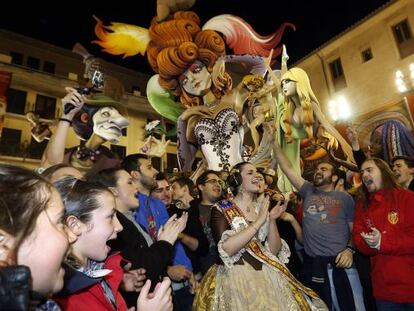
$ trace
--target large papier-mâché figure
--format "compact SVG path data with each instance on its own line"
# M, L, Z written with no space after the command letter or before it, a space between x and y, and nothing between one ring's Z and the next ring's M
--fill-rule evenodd
M108 52L128 56L146 52L149 63L157 74L150 79L147 86L147 96L154 109L164 117L177 123L178 135L178 158L181 170L186 171L190 170L197 150L201 149L209 169L222 170L229 170L232 166L241 161L243 134L240 129L245 111L245 105L249 96L249 91L242 83L233 88L232 79L226 71L225 64L230 58L224 58L226 51L226 44L237 54L253 54L240 59L240 63L245 64L251 69L253 63L264 62L264 57L268 57L271 51L279 43L285 28L294 26L285 22L274 34L267 36L259 36L243 19L230 15L221 15L211 19L201 28L199 18L196 13L189 11L179 11L169 16L161 22L154 18L148 31L140 27L116 23L106 27L98 20L95 31L100 41L95 41ZM281 48L276 48L273 53L273 58L279 54ZM225 42L219 31L225 35Z

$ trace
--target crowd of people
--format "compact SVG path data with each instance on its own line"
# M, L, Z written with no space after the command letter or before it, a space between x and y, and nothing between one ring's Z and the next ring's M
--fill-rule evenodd
M383 310L412 310L414 301L413 249L414 245L414 195L411 191L414 177L414 160L407 156L398 156L389 163L374 157L366 157L359 164L362 181L358 196L351 196L346 187L337 188L342 176L333 162L321 162L314 171L313 180L307 181L295 169L277 142L273 141L274 154L282 171L298 191L286 195L277 190L275 177L247 162L238 163L228 173L206 169L194 183L188 176L160 173L152 166L151 159L146 154L131 154L124 158L119 167L104 169L88 177L72 166L59 164L50 167L40 174L6 164L0 165L1 212L0 235L1 249L1 309L26 310L30 306L42 310L126 310L134 306L139 310L194 310ZM355 139L356 132L349 130L349 140Z
M264 44L267 55L248 55L225 57L226 45L220 34L206 26L201 28L197 13L187 11L174 13L165 20L152 20L147 57L157 76L149 82L148 99L160 114L177 122L177 153L181 174L160 172L152 165L151 146L146 146L141 153L130 153L121 160L101 144L108 141L116 143L129 122L122 112L121 93L108 80L102 93L87 97L74 88L66 88L67 95L62 99L62 115L42 157L41 168L35 172L7 164L0 164L0 310L135 310L139 311L236 310L414 310L414 161L412 154L402 153L391 159L380 154L365 154L360 147L357 131L351 127L347 131L349 144L323 114L305 71L299 68L286 69L287 54L284 47L281 72L277 73L270 67L273 51L286 25L272 37L260 37L241 20L233 18ZM304 139L331 150L340 147L344 156L356 162L338 167L338 159L332 154L333 162L322 157L306 180L300 165L300 143ZM225 68L225 61L237 61L254 68L236 87ZM70 126L83 141L79 146L65 151L66 139ZM343 166L359 172L362 182L350 186ZM244 131L250 131L254 145L249 155L244 145ZM202 152L204 164L190 172L197 150ZM99 39L106 37L104 27L98 20ZM171 99L179 98L181 106Z

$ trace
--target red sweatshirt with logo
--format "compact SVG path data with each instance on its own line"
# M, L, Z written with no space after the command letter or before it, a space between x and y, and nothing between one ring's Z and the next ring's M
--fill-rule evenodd
M391 188L387 188L370 194L368 208L364 210L362 201L357 201L353 229L353 239L356 247L363 253L371 255L371 274L374 296L377 300L383 300L398 303L414 303L414 192L403 189ZM369 233L372 227L377 228L381 233L381 241L379 250L369 247L360 234L362 232Z

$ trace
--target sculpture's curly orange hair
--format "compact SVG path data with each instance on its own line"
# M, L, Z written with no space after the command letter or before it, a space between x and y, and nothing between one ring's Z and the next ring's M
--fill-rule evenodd
M200 19L196 13L189 11L181 11L175 13L172 18L161 23L157 23L156 18L152 20L149 32L151 40L147 49L147 57L150 64L154 71L159 74L159 81L160 85L171 92L174 96L179 96L182 104L186 107L202 104L202 98L188 94L179 86L178 78L189 66L197 60L203 62L206 66L208 71L211 72L218 57L225 54L225 44L223 39L217 32L210 30L200 30ZM223 95L213 89L215 95L219 97ZM231 78L227 74L226 78L231 84Z

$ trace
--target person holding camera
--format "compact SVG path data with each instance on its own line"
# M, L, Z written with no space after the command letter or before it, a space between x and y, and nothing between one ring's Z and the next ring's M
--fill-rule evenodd
M313 291L305 287L290 273L285 264L289 259L290 252L286 243L280 239L276 221L285 210L287 205L280 202L274 206L270 206L270 197L260 195L263 180L262 176L258 174L255 166L247 162L240 162L231 170L227 180L234 194L234 198L230 200L221 200L213 207L211 215L211 224L213 237L216 241L220 258L219 263L211 267L204 277L193 304L193 310L280 310L288 308L292 310L300 310L304 308L319 310L327 310L325 305ZM215 283L214 294L210 291Z

